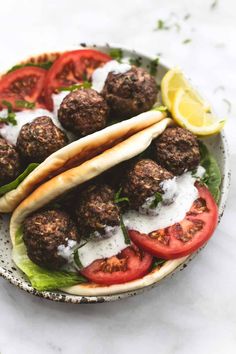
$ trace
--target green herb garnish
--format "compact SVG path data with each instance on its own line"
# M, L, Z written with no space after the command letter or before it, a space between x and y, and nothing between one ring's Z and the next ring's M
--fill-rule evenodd
M15 102L17 107L22 108L30 109L34 109L35 108L35 104L34 102L30 102L25 100L16 100Z
M192 42L193 41L189 38L188 38L184 40L183 39L182 44L188 44Z
M160 19L157 21L157 24L155 30L169 30L170 28L170 27L166 25L165 21L164 21Z
M44 69L47 70L52 66L53 62L51 61L45 61L47 62L37 63L29 63L16 65L11 68L7 73L8 73L12 72L21 68L28 67L39 67Z
M69 91L71 92L79 89L84 88L86 89L91 88L92 84L90 82L86 81L83 81L85 82L79 84L75 84L71 85L72 86L58 88L59 93L60 92L65 91Z
M151 204L150 207L151 209L155 209L162 200L163 200L162 195L161 193L157 192L154 194L154 199Z
M80 270L81 268L82 270L83 266L80 260L78 253L78 247L74 252L73 256L75 264L77 265Z
M142 59L141 57L138 57L134 58L130 58L129 61L130 65L134 65L138 67L140 67L142 64Z
M122 216L120 216L120 225L124 236L125 242L126 244L130 244L130 240L128 232L123 220Z
M154 110L162 112L165 112L169 109L167 107L162 105L163 106L158 106L152 109Z
M152 266L152 270L156 268L161 265L163 265L166 261L167 260L156 258L155 258L153 263Z
M218 3L218 0L214 0L211 5L210 7L212 11L213 10L217 7Z
M114 48L110 50L109 54L113 59L119 61L117 62L121 62L121 61L123 57L123 51L119 48Z
M7 107L7 111L8 111L7 117L0 117L0 123L10 124L14 126L17 125L16 115L13 111L13 108L11 102L4 100L1 101L2 105Z
M117 204L123 202L128 202L129 204L129 198L127 197L121 197L122 187L120 187L120 189L115 193L114 202Z
M159 57L156 58L151 61L150 62L149 71L151 75L155 76L157 73L157 71L159 63Z

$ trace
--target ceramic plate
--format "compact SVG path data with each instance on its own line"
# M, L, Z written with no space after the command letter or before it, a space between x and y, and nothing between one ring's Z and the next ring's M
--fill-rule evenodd
M155 283L139 290L126 292L124 293L106 296L76 296L70 295L57 291L48 291L40 292L35 290L25 278L23 274L15 266L11 258L11 245L8 227L9 223L9 216L3 215L0 220L0 274L9 281L23 290L34 295L55 301L73 303L98 303L108 301L112 301L135 295L153 287L158 285L160 282ZM227 143L223 132L222 134L209 138L203 140L217 160L222 174L221 197L219 205L219 222L224 210L230 181L229 158ZM114 47L122 49L124 57L131 58L141 58L143 67L149 67L150 63L153 58L148 57L138 52L123 48L119 46ZM169 67L163 63L159 63L156 78L158 83L159 83ZM193 254L182 264L167 276L171 276L175 272L185 267L187 262L193 258L196 254ZM97 49L108 53L114 46L99 46L93 45L88 47L96 47Z

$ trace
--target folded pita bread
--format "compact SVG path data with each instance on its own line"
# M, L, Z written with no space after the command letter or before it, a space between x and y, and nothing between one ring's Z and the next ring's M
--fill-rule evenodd
M110 126L102 130L75 141L72 143L57 151L51 155L25 178L17 188L7 193L0 198L0 212L3 213L12 212L20 202L30 194L35 188L35 187L49 179L49 178L75 166L79 166L84 162L90 159L118 143L121 140L133 135L134 134L161 120L165 117L165 114L159 111L152 110L152 111L145 112L135 117Z
M172 123L171 119L167 118L143 130L124 140L118 144L99 155L85 162L79 166L66 171L48 181L39 187L17 207L12 216L10 224L10 232L13 245L14 247L16 233L24 220L28 215L43 207L56 198L83 183L90 180L104 172L110 168L134 157L141 153L151 144L152 140L162 133L168 125ZM129 291L133 291L153 284L162 279L172 272L184 262L188 257L165 262L163 266L152 271L147 275L140 279L122 284L106 286L90 283L76 285L61 289L63 291L74 295L89 296L95 296L116 294Z

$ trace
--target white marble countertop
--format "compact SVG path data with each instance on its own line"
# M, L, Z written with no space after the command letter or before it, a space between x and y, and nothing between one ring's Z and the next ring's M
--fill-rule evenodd
M0 68L7 64L10 58L23 58L32 52L50 49L55 45L69 46L83 42L116 42L152 54L162 53L163 61L181 66L214 103L218 113L229 116L226 132L231 150L232 182L227 208L221 223L208 245L190 264L187 269L164 282L158 287L139 296L118 302L94 305L79 305L59 304L43 300L27 294L9 284L4 279L0 279L0 354L7 354L51 354L56 353L75 354L124 354L128 353L195 354L234 354L236 350L236 244L235 237L236 181L236 124L235 120L236 106L235 98L236 68L236 4L234 0L219 0L211 7L215 0L128 0L111 1L107 0L66 0L48 0L28 1L7 0L2 3L0 14L0 41L1 45ZM153 31L158 19L167 20L174 26L169 30ZM190 13L188 20L182 19ZM186 39L190 39L189 43L183 44ZM229 108L228 101L232 102Z

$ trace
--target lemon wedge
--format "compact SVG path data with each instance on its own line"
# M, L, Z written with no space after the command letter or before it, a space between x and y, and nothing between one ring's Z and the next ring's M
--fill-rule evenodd
M189 94L192 98L195 101L199 103L203 106L206 111L210 109L210 107L208 103L200 96L198 92L194 89L181 71L181 70L177 68L173 68L166 73L162 80L161 85L161 91L163 103L168 107L169 111L171 111L173 103L174 98L177 90L181 88L189 92Z
M166 73L161 82L161 93L163 102L171 113L175 121L181 126L189 130L193 133L200 136L206 136L219 133L225 125L225 120L220 120L212 114L210 106L191 85L189 81L185 77L179 68L173 68Z
M212 114L210 109L206 109L206 106L193 95L191 91L180 88L175 91L172 101L172 105L170 110L175 121L181 126L187 129L196 135L201 136L207 136L219 133L223 129L226 120L220 120Z

